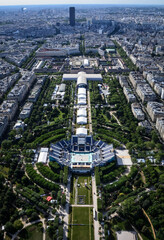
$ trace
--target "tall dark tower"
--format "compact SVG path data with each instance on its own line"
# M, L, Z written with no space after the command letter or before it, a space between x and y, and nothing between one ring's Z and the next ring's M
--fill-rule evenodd
M69 10L69 18L70 24L71 26L75 26L75 7L70 7Z

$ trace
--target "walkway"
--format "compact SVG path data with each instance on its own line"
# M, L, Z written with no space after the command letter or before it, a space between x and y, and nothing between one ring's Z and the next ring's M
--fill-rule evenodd
M43 240L46 240L46 227L45 220L43 219L41 219L43 226Z
M95 240L99 240L100 236L99 235L99 226L100 228L99 222L97 216L98 211L97 206L97 190L96 185L95 176L92 176L92 188L93 204L93 214L94 212L97 213L93 215L95 215L94 220L94 238Z
M114 113L116 113L116 111L110 111L110 115L113 116L119 125L122 126L122 125L118 119L115 115Z
M45 227L44 219L39 219L37 220L36 220L32 222L30 222L24 225L22 229L17 231L14 235L13 235L11 240L14 240L23 229L27 227L37 223L42 222L43 226L43 240L47 239L46 238L46 236L45 232L46 234Z
M76 204L72 204L71 207L95 207L92 205L86 205L82 204L84 205Z
M156 239L156 236L154 228L152 223L149 217L144 209L142 207L142 210L144 214L148 220L151 226L152 231L154 239Z
M69 211L70 203L69 205L70 199L70 194L71 180L71 176L69 175L68 179L68 183L66 189L65 187L66 193L66 204L64 209L63 210L64 217L63 222L64 220L63 229L63 240L67 240L68 236L68 232L69 216Z
M146 179L144 174L142 170L140 173L143 183L146 184Z
M59 185L63 187L64 187L64 184L55 182L49 179L42 175L42 174L38 169L37 165L35 162L34 169L35 171L36 169L37 174L41 175L41 177L50 182L54 184ZM47 165L50 167L48 163Z
M75 196L75 204L77 204L77 200L78 192L77 185L78 179L76 179L74 184Z

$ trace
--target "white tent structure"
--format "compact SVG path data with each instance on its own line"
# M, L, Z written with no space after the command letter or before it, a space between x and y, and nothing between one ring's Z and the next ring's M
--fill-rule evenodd
M38 159L38 163L46 163L48 154L48 148L41 148L40 151L39 158Z
M77 86L82 86L80 85L84 86L82 85L87 86L87 82L86 73L84 72L80 72L78 73L77 82Z
M76 131L76 135L81 136L87 136L87 129L85 128L77 128Z
M84 87L80 88L82 87L78 88L78 96L81 95L86 95L86 88L82 88Z
M84 116L82 117L87 117L87 113L86 108L79 108L77 111L77 117L79 117Z
M86 95L78 95L78 99L86 99Z
M87 85L87 80L100 81L102 81L102 75L100 74L88 74L84 72L80 72L77 74L63 74L63 81L72 80L77 80L77 86L83 84Z
M77 117L77 124L87 124L87 118L85 117Z
M87 104L86 99L78 98L78 104L81 105L86 105Z

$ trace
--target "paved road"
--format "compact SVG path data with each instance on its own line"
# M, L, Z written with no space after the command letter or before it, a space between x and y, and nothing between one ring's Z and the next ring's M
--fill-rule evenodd
M75 207L93 207L93 205L86 205L82 204L84 205L77 204L73 204L70 206Z
M95 176L92 176L92 188L93 204L93 213L95 210L97 214L98 213L97 206L97 191L95 179ZM97 216L94 218L94 238L95 240L99 240L100 236L99 235L99 228L100 226Z
M46 228L45 219L40 219L42 220L43 228L43 240L46 240Z
M64 223L63 228L63 240L67 240L68 236L68 232L69 216L69 211L70 203L69 205L70 199L70 194L71 180L71 176L69 176L68 181L67 187L65 188L66 192L66 205L64 210L63 208L64 220L63 218Z
M78 178L77 180L76 178L74 187L75 191L75 204L77 205L78 191L77 186Z

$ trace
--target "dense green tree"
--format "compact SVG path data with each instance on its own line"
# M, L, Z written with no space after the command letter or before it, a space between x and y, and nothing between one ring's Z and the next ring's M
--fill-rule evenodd
M7 222L5 226L5 231L9 233L12 233L12 235L15 231L15 229L12 223L11 222Z
M4 140L1 145L2 149L6 150L10 149L10 148L12 145L12 141L10 140Z
M21 221L19 220L15 220L13 226L14 224L14 227L17 231L23 228L23 225Z

